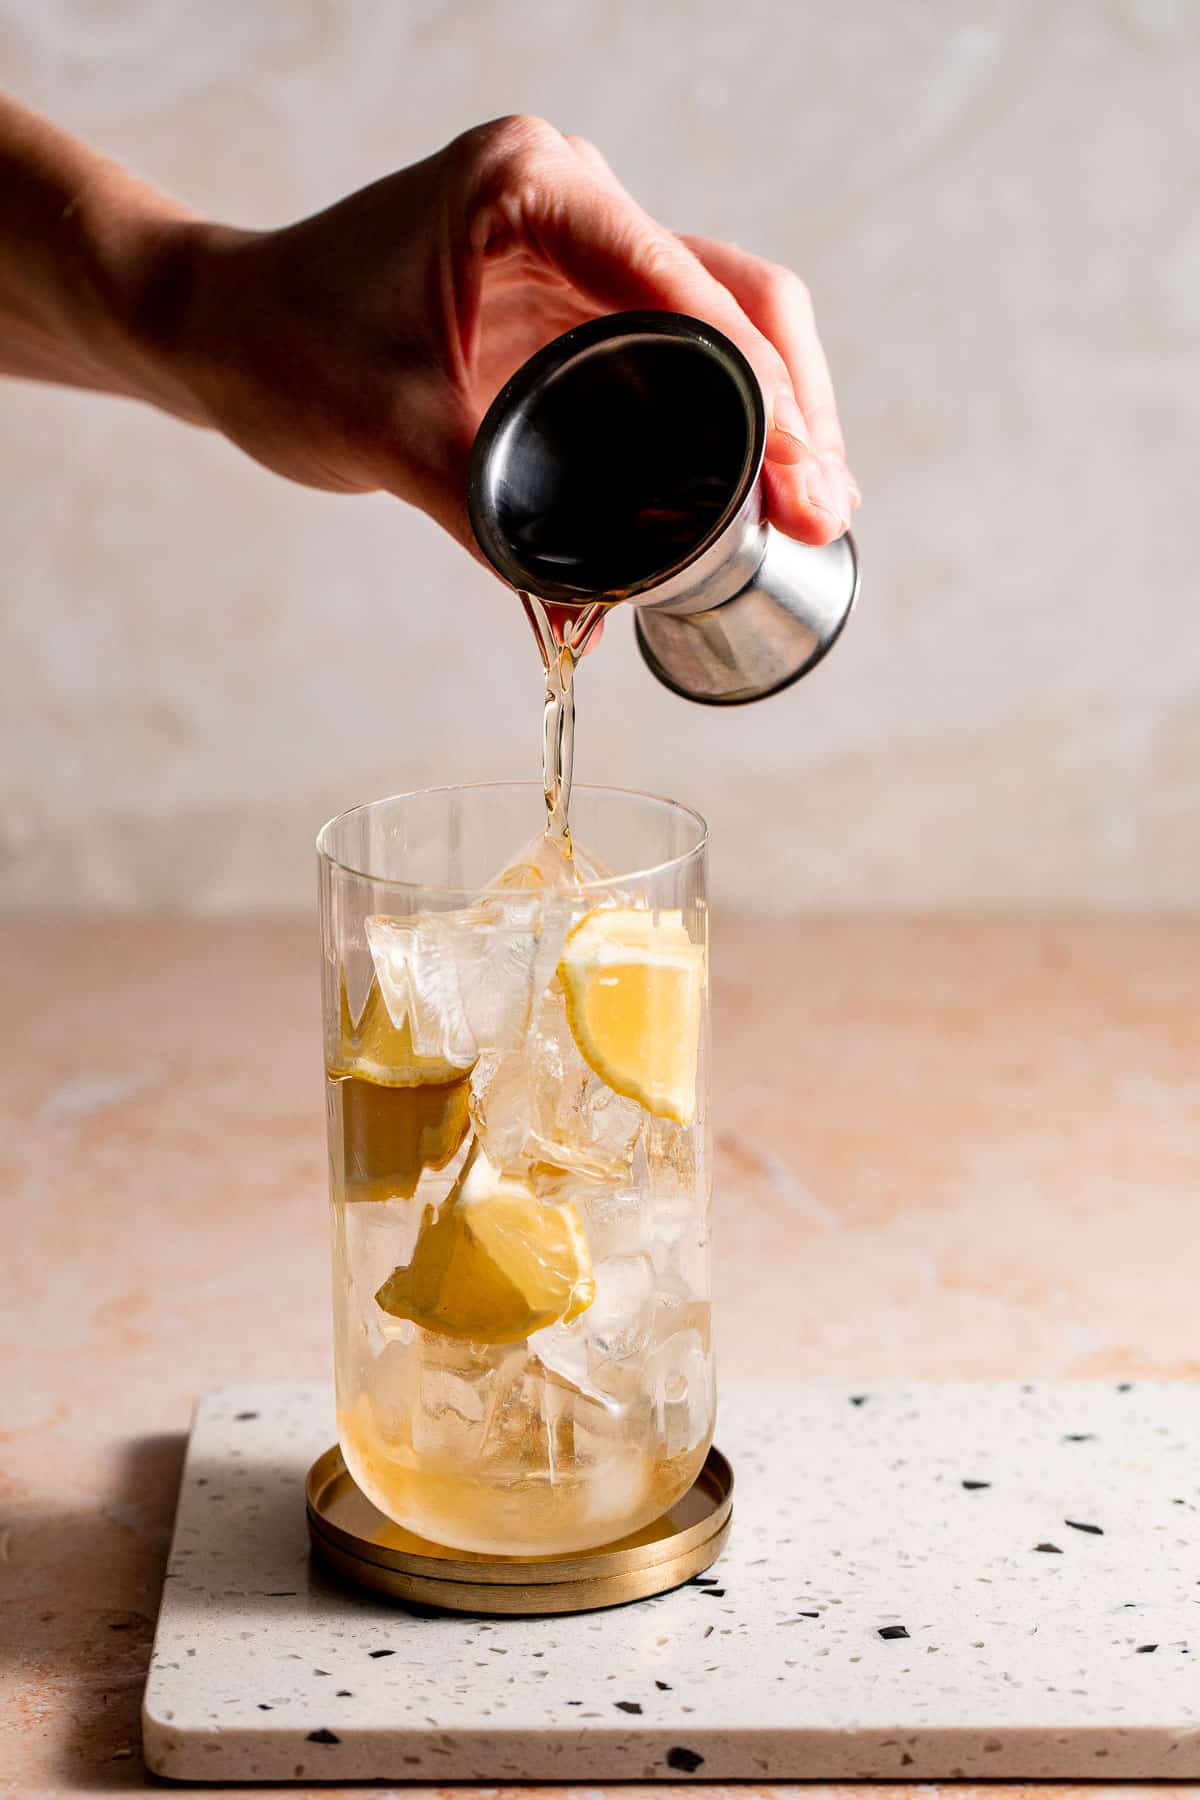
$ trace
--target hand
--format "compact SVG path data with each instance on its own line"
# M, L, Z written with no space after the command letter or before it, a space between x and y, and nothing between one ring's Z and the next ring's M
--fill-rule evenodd
M436 154L289 228L256 234L179 217L164 238L169 269L158 286L173 302L150 328L189 402L175 408L218 428L260 462L307 485L349 493L384 489L421 507L474 553L465 504L466 471L477 424L503 381L542 344L586 318L629 308L670 309L701 317L725 332L746 354L761 382L770 423L764 477L770 516L786 534L815 544L842 534L860 497L846 464L832 387L806 290L795 275L729 245L674 235L653 221L622 188L596 148L537 119L509 118L473 129Z

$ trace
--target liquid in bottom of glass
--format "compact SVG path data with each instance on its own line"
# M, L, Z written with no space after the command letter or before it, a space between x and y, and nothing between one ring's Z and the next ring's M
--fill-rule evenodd
M669 892L657 873L615 881L566 835L573 662L568 650L548 673L545 782L549 826L467 904L364 919L370 962L352 997L340 971L335 1023L326 1001L339 1437L349 1469L364 1493L389 1517L434 1541L479 1554L541 1556L589 1549L636 1532L664 1513L695 1480L711 1441L714 1405L709 1296L709 1159L705 1115L706 923L701 866Z

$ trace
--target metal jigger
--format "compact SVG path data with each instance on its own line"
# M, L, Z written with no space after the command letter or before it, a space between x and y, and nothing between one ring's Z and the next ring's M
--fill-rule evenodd
M697 702L731 706L784 689L816 665L836 641L858 595L858 561L850 534L820 549L789 541L766 522L761 477L767 422L758 380L741 352L715 327L681 314L641 310L593 320L558 337L523 365L500 391L481 425L473 450L468 491L470 520L484 555L511 586L562 606L634 601L638 646L650 670L670 689Z

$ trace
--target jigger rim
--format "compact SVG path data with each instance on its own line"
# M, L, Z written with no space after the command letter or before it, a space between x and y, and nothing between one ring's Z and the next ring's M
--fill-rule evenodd
M557 604L583 606L595 601L634 600L682 574L718 542L731 525L760 478L766 443L766 413L760 382L745 355L722 331L695 316L667 310L640 309L599 316L572 328L552 340L519 367L494 397L476 434L468 473L467 504L472 531L489 564L513 587ZM700 539L681 557L620 590L584 595L577 590L533 578L497 525L493 485L503 459L504 439L524 416L533 395L548 377L560 373L575 359L612 340L639 336L671 338L694 344L710 353L732 378L746 408L747 444L742 470L720 515Z

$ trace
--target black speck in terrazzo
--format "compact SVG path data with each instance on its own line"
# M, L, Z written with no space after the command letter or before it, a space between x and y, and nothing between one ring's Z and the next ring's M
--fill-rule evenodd
M701 1588L717 1585L719 1578L704 1575L700 1575L693 1578L691 1584Z
M390 1649L380 1649L369 1652L371 1659L378 1659L391 1656L396 1653Z
M1065 1434L1062 1441L1068 1443L1081 1443L1095 1440L1096 1434L1088 1432L1082 1433L1071 1433Z
M691 1774L704 1763L704 1756L684 1746L673 1746L668 1751L666 1760L669 1767Z
M347 1697L353 1697L353 1694L351 1690L338 1690L335 1696L340 1698Z
M715 1633L715 1625L709 1624L704 1630L702 1637L706 1639Z
M307 1734L306 1741L327 1745L339 1744L341 1740L336 1734L326 1728L321 1728Z
M1060 1547L1050 1542L1040 1542L1034 1547L1036 1552L1058 1554L1063 1554Z
M671 1691L671 1685L663 1681L656 1679L655 1682L655 1687L661 1691Z
M1158 1647L1158 1643L1151 1643L1138 1646L1136 1654L1147 1654L1155 1652Z
M910 1766L914 1763L914 1759L911 1754L906 1751L902 1754L901 1761L901 1766Z
M258 1707L258 1710L268 1711L273 1709L271 1705L267 1703L257 1703Z
M332 1672L319 1668L314 1668L312 1672L314 1676L323 1677L329 1677Z
M567 1700L566 1705L573 1707L578 1707L583 1705L583 1700Z
M234 1415L235 1422L246 1422L256 1420L259 1416L258 1411L243 1411Z
M713 1587L702 1590L704 1597L715 1598L724 1598L727 1590L722 1587Z
M990 1488L992 1484L987 1481L972 1479L963 1479L961 1484L964 1489L968 1491L977 1491Z
M614 1704L617 1709L629 1714L640 1715L643 1710L640 1703L633 1701L619 1701Z
M889 1641L904 1639L908 1639L910 1634L904 1625L891 1625L879 1628L878 1635L882 1640Z
M1120 1393L1126 1393L1132 1391L1134 1384L1131 1382L1121 1382L1116 1385L1116 1391Z
M856 1394L849 1397L850 1404L856 1407L860 1407L866 1404L870 1396L867 1394Z
M1104 1535L1103 1528L1093 1523L1078 1521L1071 1519L1065 1519L1064 1523L1069 1527L1080 1532L1092 1535Z
M297 1590L277 1590L275 1591L265 1591L263 1597L271 1598L284 1597L296 1597Z

